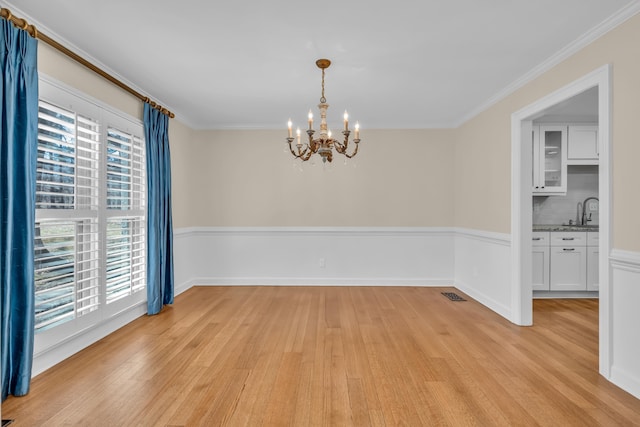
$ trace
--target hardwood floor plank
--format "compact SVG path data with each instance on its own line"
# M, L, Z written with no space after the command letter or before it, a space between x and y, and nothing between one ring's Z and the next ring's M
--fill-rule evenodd
M176 298L175 304L153 317L144 316L35 378L29 395L21 398L10 397L3 404L3 417L15 419L14 426L283 426L385 426L389 425L574 426L640 425L640 401L598 375L598 300L534 300L534 327L517 327L453 288L369 287L194 287ZM451 302L440 293L452 290L468 299L464 302Z

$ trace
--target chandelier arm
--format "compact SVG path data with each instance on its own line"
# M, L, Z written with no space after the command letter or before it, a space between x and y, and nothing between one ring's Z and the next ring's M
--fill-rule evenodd
M307 130L308 138L309 136L309 141L308 145L312 153L317 153L318 150L321 144L320 145L320 140L316 139L315 141L313 138L315 131L311 129Z
M350 131L347 130L342 132L345 136L344 144L341 144L336 141L335 143L336 147L336 151L350 159L354 157L358 152L359 145L360 139L354 139L353 141L355 145L353 152L351 154L347 153L349 140Z
M355 157L358 152L358 148L359 146L358 144L360 140L358 139L359 140L354 140L355 144L355 146L354 150L352 154L349 154L345 152L341 153L343 154L348 158L350 159L354 157Z
M287 138L288 143L291 154L296 158L303 158L304 155L309 151L310 151L308 146L306 146L304 150L301 150L301 147L297 147L298 151L298 153L296 153L291 144L294 139L292 138Z
M308 161L313 154L315 154L313 150L309 149L307 150L305 150L306 155L301 157L300 157L302 161Z
M344 143L341 143L336 140L334 140L334 145L339 153L344 154L346 151L348 147L350 131L346 130L342 132L345 137L344 138Z

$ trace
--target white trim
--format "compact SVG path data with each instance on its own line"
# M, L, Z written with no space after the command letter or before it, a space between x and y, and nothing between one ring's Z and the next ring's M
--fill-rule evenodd
M342 278L338 277L320 278L298 277L201 277L191 279L192 286L339 286L358 286L393 287L438 287L453 286L453 278L400 278L390 277L368 278Z
M640 273L640 253L615 249L612 249L610 256L610 262L613 267L624 270L636 273Z
M530 82L534 80L596 40L634 16L640 12L640 2L634 2L621 9L616 13L569 44L513 82L507 86L483 103L459 119L452 127L458 127L460 126L507 97Z
M512 114L511 121L511 140L512 156L511 179L511 225L512 237L511 260L512 311L514 324L529 325L533 322L531 275L531 220L532 216L531 165L530 150L523 150L522 145L529 142L527 136L532 120L546 109L556 104L593 87L598 87L599 111L599 125L598 140L600 157L599 173L600 225L599 254L609 254L611 245L611 158L610 153L611 135L610 131L611 115L611 66L607 64ZM607 257L601 255L599 265L600 325L600 373L609 379L612 356L612 342L610 295L610 271Z
M324 236L331 235L335 236L354 235L383 236L412 235L410 236L423 235L427 235L432 236L437 235L452 236L458 229L446 227L218 227L215 226L211 227L190 227L178 228L174 230L174 236L197 235L203 236L204 235L320 235ZM478 235L483 235L488 236L499 235L499 233L494 233L478 231ZM458 230L466 230L462 228Z
M511 235L504 233L493 232L466 228L457 227L453 229L456 236L461 236L486 242L506 246L511 246Z

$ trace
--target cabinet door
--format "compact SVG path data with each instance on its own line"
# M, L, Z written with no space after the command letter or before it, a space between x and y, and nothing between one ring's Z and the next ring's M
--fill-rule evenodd
M586 273L587 269L586 260L586 247L552 247L550 249L550 290L573 291L586 291Z
M596 245L596 247L587 247L587 291L599 291L599 249Z
M539 128L538 145L539 153L537 159L534 156L534 163L533 167L537 169L538 179L534 183L533 192L545 194L566 194L567 164L566 152L567 136L567 126L551 126L541 125ZM534 155L537 149L534 146Z
M599 153L598 150L598 126L588 125L571 125L568 129L567 154L568 164L598 164Z
M549 256L550 250L548 246L532 246L532 253L533 260L532 267L532 290L543 290L548 291L550 290L549 279L550 270L549 269Z

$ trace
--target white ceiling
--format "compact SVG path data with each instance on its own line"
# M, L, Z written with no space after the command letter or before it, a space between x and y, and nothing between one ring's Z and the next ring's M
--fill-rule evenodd
M352 121L358 120L364 128L420 128L457 126L509 90L572 44L638 11L638 0L401 0L391 1L369 0L243 0L134 0L16 0L4 3L16 16L25 17L44 33L76 51L173 111L178 119L197 129L284 128L289 117L297 124L304 125L308 109L315 109L320 96L321 73L314 60L328 57L333 63L326 73L325 95L329 104L329 125L339 126L344 108L348 109Z

